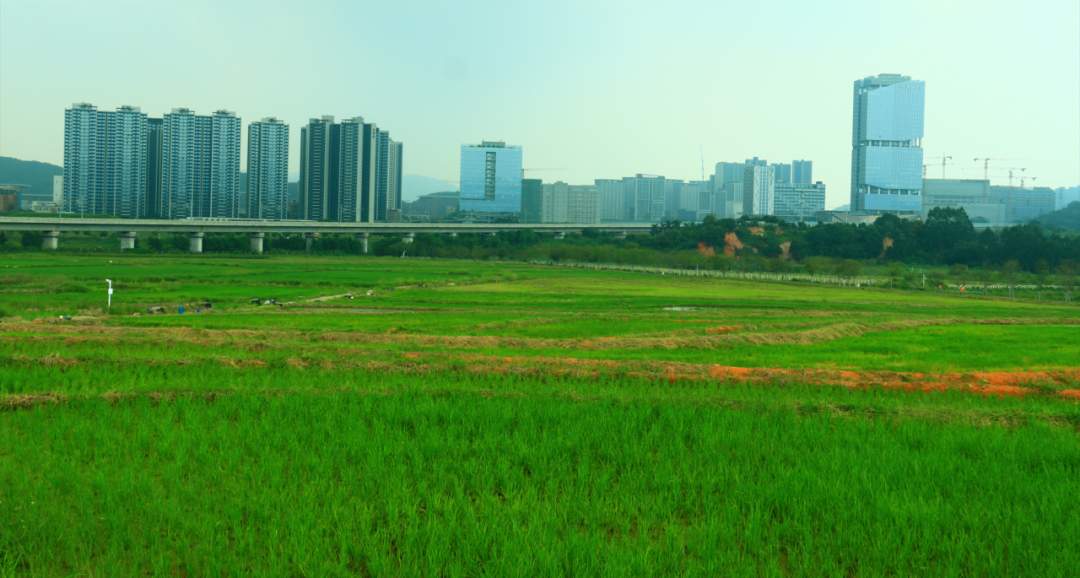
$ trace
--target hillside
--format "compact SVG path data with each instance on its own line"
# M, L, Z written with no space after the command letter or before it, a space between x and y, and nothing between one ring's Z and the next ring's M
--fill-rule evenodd
M1041 215L1036 220L1046 229L1051 230L1064 229L1076 233L1080 233L1080 201L1073 201L1067 207Z
M0 184L24 184L30 186L29 195L51 196L53 189L53 176L63 174L62 167L46 163L34 161L26 161L9 157L0 157Z

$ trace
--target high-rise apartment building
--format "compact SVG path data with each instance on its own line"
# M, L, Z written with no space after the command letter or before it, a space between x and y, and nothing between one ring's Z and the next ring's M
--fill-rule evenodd
M168 219L197 218L237 218L239 214L240 186L239 169L241 130L241 119L231 111L219 110L208 116L201 116L186 108L178 108L163 117L162 159L161 214Z
M335 123L333 116L327 116L311 119L301 130L301 157L299 193L300 218L308 220L324 220L342 222L374 222L377 215L377 194L379 170L378 153L379 129L373 124L365 122L361 116ZM388 148L383 157L388 163L390 154ZM389 176L388 170L382 174Z
M743 214L750 215L773 215L775 208L775 190L774 167L753 165L745 167L743 181Z
M792 182L792 165L784 163L775 163L770 165L774 168L775 181L778 183L782 182L787 183Z
M775 193L774 214L789 220L812 220L818 211L824 211L826 188L822 182L812 184L808 183L776 183L774 189Z
M106 214L132 218L146 216L146 184L147 118L138 107L121 106L114 112L98 111L96 107L87 103L78 103L65 111L65 145L64 152L63 211L97 214Z
M282 121L273 117L249 124L248 141L247 217L254 219L286 219L288 199L288 157L289 127Z
M300 220L330 220L330 210L331 198L337 199L336 187L337 183L338 149L337 142L331 138L335 124L333 116L325 115L317 119L311 119L301 130L300 173L298 187L298 202L300 209Z
M851 194L850 211L920 212L922 205L922 167L923 153L920 142L923 137L925 90L925 82L894 74L883 74L854 81Z
M554 183L542 185L541 223L599 223L601 212L601 192L598 185L571 185L561 181Z
M754 158L745 160L743 164L749 166L755 166L764 167L768 166L767 160L762 159L758 159L758 157L752 157Z
M164 128L163 119L159 118L147 118L146 183L146 215L162 216L161 196L163 173L162 161Z
M402 185L403 143L391 140L389 141L387 195L388 200L386 221L400 221L403 206L401 197Z
M507 146L503 141L484 141L478 145L462 144L461 149L460 180L460 210L487 213L521 213L522 150L520 146Z
M812 161L800 160L796 160L792 162L791 177L791 183L813 183L812 176Z
M376 214L376 221L387 221L387 210L393 210L393 201L391 192L389 188L389 167L390 163L389 158L391 150L391 139L388 131L379 129L376 133L376 196L375 200Z
M332 197L331 220L346 222L374 222L377 216L376 195L379 168L377 155L378 139L378 129L374 123L365 123L362 117L343 120L336 128L338 161L336 195Z

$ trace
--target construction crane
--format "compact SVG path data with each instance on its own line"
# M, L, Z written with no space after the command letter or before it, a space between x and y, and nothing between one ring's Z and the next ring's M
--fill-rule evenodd
M1006 221L1008 224L1012 224L1013 210L1013 180L1014 176L1013 171L1016 170L1022 172L1026 170L1026 168L1009 168L1009 185L1006 210ZM1022 177L1019 177L1022 181Z
M1036 177L1032 177L1020 176L1019 178L1018 176L1020 183L1020 188L1023 189L1025 188L1025 180L1027 179L1031 179L1029 180L1034 181L1038 178ZM1033 186L1034 188L1034 183Z
M1007 160L1024 160L1019 158L974 158L974 162L983 161L984 165L984 180L988 180L988 166L990 161Z
M943 156L937 157L927 157L930 159L941 159L942 163L942 179L946 178L945 177L945 170L946 164L956 164L954 163L946 163L954 157L948 156L943 154ZM925 167L928 165L924 165L924 179L925 177Z
M522 168L522 177L524 180L526 171L543 171L564 170L568 170L565 168Z

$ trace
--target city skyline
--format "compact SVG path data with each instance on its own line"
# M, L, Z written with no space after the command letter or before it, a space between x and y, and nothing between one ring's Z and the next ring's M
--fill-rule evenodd
M982 177L977 157L1021 158L997 164L1026 167L1042 187L1075 186L1080 179L1080 115L1075 104L1080 98L1080 9L1072 2L1009 4L948 3L772 5L769 34L754 35L735 29L717 35L714 22L750 17L759 7L741 3L663 5L647 3L561 5L508 3L381 5L268 3L256 11L239 4L124 5L5 2L0 12L0 155L62 164L63 123L55 111L84 100L109 110L130 102L155 117L181 105L203 112L225 107L243 118L276 117L295 127L320 114L376 117L411 147L401 173L457 181L459 144L499 138L528 148L525 168L566 167L543 174L545 180L584 184L641 173L686 180L699 180L702 149L707 167L756 155L768 159L813 159L814 180L828 183L828 208L847 203L850 170L851 80L884 73L903 74L928 82L924 147L932 179L942 171L929 157L951 155L946 177ZM273 91L251 90L248 80L295 70L330 77L358 52L367 56L358 66L360 83L339 78L316 94L290 81ZM501 49L489 68L457 39L477 32L476 11L485 11ZM384 22L361 40L307 31L305 23L324 21L344 30L361 19ZM876 42L852 52L840 31L870 27L885 18L893 25L874 29ZM632 47L612 41L621 34L653 30L678 41ZM124 67L88 66L67 56L77 46L91 46L97 61L124 60ZM769 62L775 81L755 86L730 81L763 64ZM540 41L551 26L581 40L581 46L561 48ZM260 28L312 41L260 46ZM299 164L299 130L289 134L290 178L296 180ZM132 50L151 39L179 47L174 53ZM650 76L651 86L626 90L624 79ZM805 29L821 40L795 45ZM108 26L125 27L126 35L100 34ZM652 127L649 138L640 137L638 119ZM759 58L737 60L735 45ZM478 86L488 89L488 98L474 98ZM157 18L171 26L144 26ZM42 44L43 32L58 41Z

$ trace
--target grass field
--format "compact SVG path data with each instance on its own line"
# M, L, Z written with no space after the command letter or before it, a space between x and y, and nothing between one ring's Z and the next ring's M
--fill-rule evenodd
M1075 536L1080 536L1080 306L1054 302L563 269L511 263L395 259L77 256L25 253L0 261L0 505L0 576L1049 576L1080 576ZM113 306L106 309L103 278L114 280ZM286 302L284 307L250 305L251 298ZM214 303L209 312L189 313L204 300ZM147 315L149 306L165 306L169 315Z

